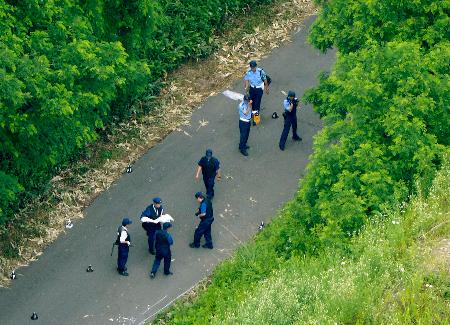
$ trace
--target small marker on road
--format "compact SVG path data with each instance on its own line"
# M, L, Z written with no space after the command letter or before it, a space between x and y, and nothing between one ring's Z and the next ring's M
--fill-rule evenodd
M264 227L265 225L263 221L262 220L259 226L258 225L258 230L261 231Z
M70 219L68 219L65 226L67 229L71 229L73 226L73 224Z
M31 320L37 320L38 318L38 316L36 312L33 312L32 317L31 315Z
M87 269L86 268L86 272L90 273L93 272L94 272L94 271L92 267L92 265L89 265Z
M127 166L126 173L131 173L132 171L132 165L130 164Z

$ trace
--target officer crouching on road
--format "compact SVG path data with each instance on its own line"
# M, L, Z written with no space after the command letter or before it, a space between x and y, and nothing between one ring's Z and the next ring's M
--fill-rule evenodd
M194 236L194 241L188 245L192 248L200 248L200 240L203 235L205 238L205 243L202 247L206 248L213 249L213 246L211 234L211 226L214 220L213 215L213 210L212 203L210 199L204 197L203 193L197 192L195 195L195 197L200 204L198 210L199 211L194 214L199 217L201 221L195 231Z
M174 274L170 271L171 259L171 251L170 246L173 245L173 240L172 236L167 231L172 227L171 223L167 222L162 225L162 230L157 230L155 233L155 242L156 254L155 258L150 274L150 278L154 278L157 271L160 265L161 260L164 259L164 274L169 275Z
M127 226L133 223L129 218L124 217L122 221L122 225L118 229L118 251L117 270L121 275L125 276L129 275L127 271L126 265L128 257L129 249L131 239L128 230Z
M154 244L154 240L155 232L161 229L160 223L154 223L149 221L148 219L155 220L163 214L164 214L164 210L162 206L162 199L156 196L153 200L153 204L149 205L141 214L141 220L142 226L146 231L148 239L148 249L151 255L155 255Z
M298 136L297 131L297 117L296 115L299 102L298 98L295 97L295 92L290 90L288 93L287 97L284 101L284 110L283 114L284 120L284 127L280 138L279 145L280 150L284 151L286 141L291 127L292 125L293 137L294 142L303 140Z

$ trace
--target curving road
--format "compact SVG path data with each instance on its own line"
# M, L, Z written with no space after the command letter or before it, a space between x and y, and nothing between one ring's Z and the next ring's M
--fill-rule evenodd
M271 95L263 97L262 124L251 129L249 157L243 157L238 150L238 129L237 102L220 95L209 98L202 108L193 113L190 127L184 127L183 132L173 132L136 162L133 173L124 175L107 191L98 197L85 212L85 219L76 221L73 228L58 238L37 261L27 267L17 270L18 277L9 288L0 288L0 324L140 324L148 320L210 273L219 262L230 255L235 248L255 234L260 221L270 219L283 204L293 196L312 150L312 138L321 126L319 118L308 105L299 112L299 130L304 142L295 143L289 138L284 153L277 148L282 128L282 118L271 120L272 111L282 112L283 91L293 89L301 96L305 89L316 84L318 73L330 69L335 56L333 51L324 56L306 44L307 30L314 18L309 18L304 25L293 37L293 42L273 51L271 55L260 63L272 77ZM194 182L196 163L207 147L212 148L222 165L224 180L216 185L216 195L214 201L215 221L213 225L214 250L201 249L194 250L188 247L197 223L194 214L197 204L193 196L197 190L203 190L203 184ZM153 259L148 255L145 235L137 217L155 195L163 197L165 210L176 219L172 231L174 239L172 268L174 275L168 277L162 276L162 265L155 279L151 280L148 274ZM128 261L129 277L119 276L116 271L116 253L110 258L111 243L115 240L116 229L124 215L129 215L134 222L130 229L133 243ZM239 79L232 90L242 93L242 83ZM95 270L92 274L84 271L90 263ZM36 311L40 319L32 321L29 316ZM206 126L200 127L200 120L209 121Z

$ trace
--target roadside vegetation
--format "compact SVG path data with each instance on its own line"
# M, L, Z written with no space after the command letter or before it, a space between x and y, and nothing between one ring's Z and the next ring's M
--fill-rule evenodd
M324 121L324 129L316 136L307 174L302 180L296 198L288 203L273 222L249 244L239 249L234 256L220 265L209 279L157 319L158 324L177 324L238 323L242 324L343 323L448 323L449 289L448 256L439 258L432 253L438 239L449 239L448 164L450 129L449 66L450 52L448 27L450 23L448 1L423 1L405 2L353 0L316 1L323 7L310 33L310 42L322 51L335 46L338 50L338 59L331 73L321 76L320 84L306 93L303 100L312 104Z

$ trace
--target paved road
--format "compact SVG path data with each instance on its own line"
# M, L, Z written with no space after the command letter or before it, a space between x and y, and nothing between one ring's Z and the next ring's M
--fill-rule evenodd
M259 223L274 216L283 203L292 198L311 153L312 137L320 127L320 121L309 106L299 112L299 127L303 142L295 143L289 138L284 152L280 152L277 144L282 128L282 118L273 121L270 116L275 110L281 113L282 90L294 89L301 96L305 89L316 84L319 71L328 70L334 60L334 53L320 54L304 42L312 19L293 37L293 42L274 51L272 55L260 63L273 78L271 94L263 98L262 124L251 129L249 157L243 157L238 150L238 133L237 102L220 95L209 98L202 108L193 113L190 127L185 127L183 132L173 132L136 162L133 173L124 175L107 191L98 197L85 212L85 219L75 222L74 227L48 247L38 261L17 271L18 279L7 289L0 289L0 324L138 324L147 319L151 320L155 314L211 272L215 265L228 256L235 248L255 234ZM213 225L214 250L188 248L197 222L194 213L198 205L193 196L197 190L203 190L203 184L193 182L196 163L209 146L222 163L224 180L216 186L216 196L214 200L215 221ZM153 259L148 255L145 234L138 221L140 213L155 195L163 197L165 211L174 216L173 277L164 277L161 268L155 279L149 279L148 274ZM110 258L110 251L117 227L124 215L129 215L134 222L130 231L133 243L128 261L129 277L121 277L116 272L116 254ZM237 81L233 90L242 92L242 81ZM39 321L30 321L31 312L38 312ZM88 264L93 264L94 273L85 273ZM200 120L209 121L208 126L200 127Z

